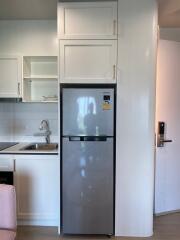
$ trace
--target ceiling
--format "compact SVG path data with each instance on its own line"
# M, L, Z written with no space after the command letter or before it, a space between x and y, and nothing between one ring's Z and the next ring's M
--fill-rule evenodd
M160 27L180 27L180 0L158 0L159 4L159 23Z
M4 20L11 19L9 20L20 19L56 19L57 17L57 0L0 0L0 20ZM162 27L180 27L180 0L157 0L159 4L159 25Z

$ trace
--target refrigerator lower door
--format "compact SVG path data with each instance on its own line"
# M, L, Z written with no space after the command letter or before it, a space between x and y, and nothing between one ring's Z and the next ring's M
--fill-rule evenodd
M105 234L109 235L113 234L114 204L114 172L113 149L113 138L109 138L105 141L69 141L69 138L63 138L62 185L62 216L63 234Z

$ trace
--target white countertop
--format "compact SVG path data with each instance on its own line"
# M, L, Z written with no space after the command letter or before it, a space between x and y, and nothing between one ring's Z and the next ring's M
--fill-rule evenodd
M15 145L5 149L1 151L0 150L0 154L28 154L35 155L33 154L42 155L46 154L49 155L57 155L58 153L58 149L52 150L28 150L30 151L26 150L19 150L29 145L34 144L32 143L19 143Z

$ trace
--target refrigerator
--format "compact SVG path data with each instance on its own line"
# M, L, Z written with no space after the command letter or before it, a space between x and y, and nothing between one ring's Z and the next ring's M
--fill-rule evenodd
M97 234L114 235L114 196L115 182L114 180L115 168L115 85L90 84L86 85L78 84L62 84L61 87L61 172L61 221L63 234Z

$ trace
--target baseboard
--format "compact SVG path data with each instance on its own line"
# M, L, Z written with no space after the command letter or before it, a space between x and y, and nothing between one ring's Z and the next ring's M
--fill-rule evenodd
M170 214L179 213L180 213L180 209L176 209L178 210L167 211L159 213L155 213L154 215L158 217L158 216L162 216Z
M46 221L40 220L18 220L17 225L20 226L44 226L48 227L46 226L54 227L58 227L58 223L57 221L49 220L50 221L44 220Z

